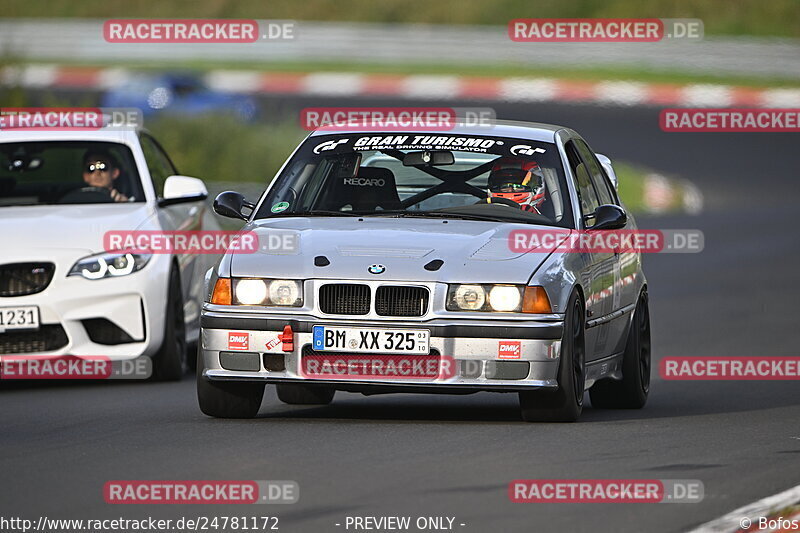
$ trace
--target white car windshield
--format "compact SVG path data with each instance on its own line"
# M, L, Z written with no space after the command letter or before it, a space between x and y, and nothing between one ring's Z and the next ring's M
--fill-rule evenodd
M43 142L16 142L0 143L0 207L57 204L78 204L144 202L144 196L140 179L130 149L122 144L107 142L71 141L47 141Z

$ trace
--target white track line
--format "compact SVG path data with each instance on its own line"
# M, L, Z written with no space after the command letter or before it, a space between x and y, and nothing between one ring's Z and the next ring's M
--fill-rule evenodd
M358 73L317 72L319 73L310 73L305 76L302 82L302 94L315 95L355 96L363 93L364 76Z
M455 76L423 75L411 75L404 78L402 85L401 95L409 98L444 99L452 99L456 97L460 86L461 77Z
M758 518L768 516L769 513L800 502L800 484L785 491L739 508L717 519L702 525L689 533L728 533L737 531L742 527L741 520L746 518L752 522L749 530L758 532Z
M253 71L213 70L206 73L205 78L206 83L213 89L221 91L236 92L257 92L261 84L261 73Z
M530 79L532 78L506 78L500 80L498 98L503 100L512 101L547 101L556 99L558 95L557 81L549 78Z
M685 106L690 107L726 107L731 105L731 88L723 85L699 84L693 84L684 87L682 90L682 98L680 99Z

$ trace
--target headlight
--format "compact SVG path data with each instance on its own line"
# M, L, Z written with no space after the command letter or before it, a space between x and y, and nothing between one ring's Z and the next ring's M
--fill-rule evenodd
M467 284L463 285L449 285L446 309L450 311L510 312L515 312L547 314L552 313L546 291L542 287L518 285Z
M486 294L484 288L479 285L458 285L453 296L453 301L457 309L468 310L478 310L484 307L486 299Z
M269 297L270 301L273 305L288 306L293 306L299 301L300 291L298 282L287 280L274 280L270 283L269 290Z
M68 276L80 275L86 279L95 280L110 277L118 277L127 275L142 269L151 258L151 254L115 253L104 253L82 259L76 262L70 270Z
M258 279L243 279L236 282L235 289L235 294L237 302L247 305L256 305L263 304L267 295L267 287L265 281Z
M500 312L513 312L519 310L522 299L519 287L511 286L503 286L499 285L491 288L489 294L489 303L492 310Z
M303 305L301 282L294 280L274 280L254 278L234 278L233 283L233 305L246 305L283 306L299 307Z

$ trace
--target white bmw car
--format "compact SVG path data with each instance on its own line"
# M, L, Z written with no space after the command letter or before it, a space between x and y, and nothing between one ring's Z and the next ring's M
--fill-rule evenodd
M197 341L203 274L215 259L214 255L167 253L110 253L103 242L107 232L140 231L220 230L203 203L208 194L202 180L179 175L167 154L149 133L140 129L115 130L107 128L91 131L0 131L0 355L50 355L106 356L113 361L151 357L154 379L179 379L189 364L187 345Z
M396 133L357 129L317 130L300 145L255 206L232 190L218 195L213 207L220 215L247 220L244 229L266 242L286 243L265 248L258 254L226 254L207 278L207 298L201 315L201 346L197 386L200 409L211 417L254 418L262 402L265 384L275 384L279 400L289 404L329 404L338 390L368 394L390 392L471 393L481 391L518 393L522 417L527 421L577 421L587 390L594 408L642 408L649 394L651 350L648 293L639 250L629 246L551 246L579 236L600 237L616 230L631 232L639 230L617 195L615 174L608 158L596 154L578 133L562 126L508 121L489 128L460 126L444 131L431 128Z

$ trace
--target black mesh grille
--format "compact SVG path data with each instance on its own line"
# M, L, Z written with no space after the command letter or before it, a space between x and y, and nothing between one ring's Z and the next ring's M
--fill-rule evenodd
M48 286L52 279L55 269L54 263L15 263L11 264L0 265L0 296L5 297L21 296L33 294L43 291Z
M423 287L403 286L380 286L376 292L376 314L383 316L398 316L402 317L423 316L427 310L429 295L428 289Z
M370 305L370 289L368 285L352 284L327 284L320 287L319 292L319 304L322 312L330 314L355 315L363 315L368 314Z
M112 322L104 318L94 318L92 319L86 319L82 321L84 327L91 341L98 344L107 345L115 345L136 342L128 333Z
M30 353L41 353L56 350L64 347L68 342L68 338L64 330L60 324L53 324L49 325L42 325L38 331L8 331L0 334L0 355Z

